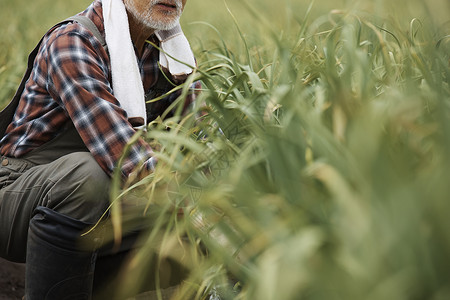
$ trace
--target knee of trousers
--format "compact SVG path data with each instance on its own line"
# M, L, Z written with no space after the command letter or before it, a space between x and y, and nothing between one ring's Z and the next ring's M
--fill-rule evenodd
M89 152L78 152L64 156L48 166L55 169L48 180L50 186L43 200L42 205L52 209L60 213L84 222L95 223L104 213L109 205L109 198L110 178L100 167L93 157Z

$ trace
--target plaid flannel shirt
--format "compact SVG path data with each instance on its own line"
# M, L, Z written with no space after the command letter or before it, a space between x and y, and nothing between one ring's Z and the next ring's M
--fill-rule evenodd
M136 132L128 120L126 114L113 94L109 56L98 40L86 29L77 23L68 23L57 28L45 36L35 61L31 75L27 83L14 118L1 142L1 155L19 158L56 137L60 133L68 122L73 122L85 145L101 167L110 176L116 167L126 144ZM122 174L127 177L135 168L143 166L149 170L153 167L152 150L144 140L140 139L131 148L121 167ZM149 93L155 84L160 73L157 63L159 56L159 51L147 43L142 57L138 58L138 64L146 93ZM82 14L94 21L100 32L104 34L101 0L95 0ZM173 101L178 95L173 93L166 102ZM186 102L192 102L195 96L193 93ZM165 106L159 108L157 103L153 109L163 110ZM151 37L155 43L158 41Z

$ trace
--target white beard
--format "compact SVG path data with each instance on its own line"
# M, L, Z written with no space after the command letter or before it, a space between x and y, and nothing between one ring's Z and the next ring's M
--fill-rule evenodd
M148 27L157 30L168 30L174 28L178 23L181 16L182 10L182 5L180 0L176 0L174 4L176 7L176 12L174 13L165 14L165 17L156 18L152 17L156 12L153 6L159 3L164 1L160 0L150 0L150 9L143 11L139 11L134 4L134 1L129 1L125 0L124 3L127 10L138 20Z

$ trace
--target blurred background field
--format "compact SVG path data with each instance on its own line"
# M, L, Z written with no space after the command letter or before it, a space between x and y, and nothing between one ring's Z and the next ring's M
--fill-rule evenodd
M0 103L4 103L11 95L21 77L25 64L26 57L44 32L57 22L82 10L90 4L90 0L64 1L38 0L34 1L16 0L1 0L0 23L0 81L2 88L0 92ZM227 45L232 48L239 44L235 27L231 18L227 11L226 4L232 10L250 43L254 42L257 47L264 47L265 36L267 32L259 26L240 2L235 0L226 2L219 0L206 1L196 0L189 0L183 19L184 29L193 43L193 47L199 49L196 38L207 44L218 39L216 35L205 27L192 22L206 22L220 29L221 33L227 41ZM316 0L311 10L310 21L335 9L364 11L368 13L394 20L404 27L414 18L418 18L427 23L431 22L436 28L446 23L450 12L450 4L447 0L405 1L390 1L384 0L362 1L340 1ZM288 0L279 1L259 0L247 0L247 2L260 12L262 17L267 20L276 31L289 33L293 24L303 17L310 4L310 1Z
M132 186L124 193L143 188L149 203L160 205L170 215L162 214L157 227L149 234L146 245L126 271L122 286L133 288L150 266L162 261L149 259L150 251L177 260L189 270L189 276L176 298L186 300L188 295L201 299L450 299L450 86L450 3L444 0L412 1L281 1L255 0L211 1L189 0L182 22L198 59L199 68L192 80L201 80L204 87L198 102L207 104L208 112L200 122L190 115L155 121L146 138L156 140L160 164L155 172L137 186ZM5 103L16 87L25 66L25 57L43 33L54 23L85 8L90 1L1 1L0 24L0 103ZM185 213L181 221L176 214L180 209Z

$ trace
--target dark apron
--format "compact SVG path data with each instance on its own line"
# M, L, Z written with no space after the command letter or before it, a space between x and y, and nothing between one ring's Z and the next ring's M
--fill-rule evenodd
M70 123L63 132L55 138L39 147L26 154L26 155L20 158L14 158L3 156L1 157L0 178L0 189L10 184L22 174L33 166L47 164L61 157L74 152L88 152L88 150L72 123Z

